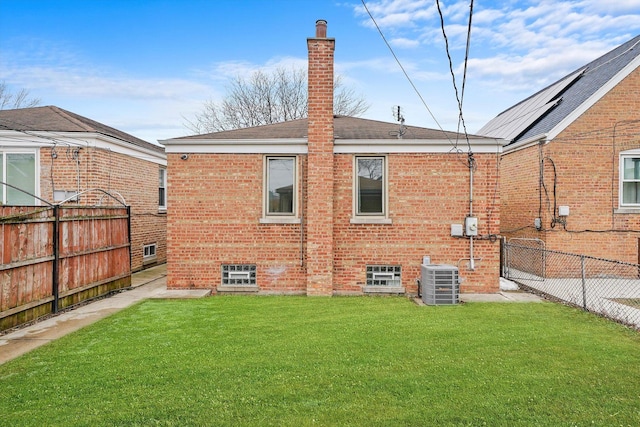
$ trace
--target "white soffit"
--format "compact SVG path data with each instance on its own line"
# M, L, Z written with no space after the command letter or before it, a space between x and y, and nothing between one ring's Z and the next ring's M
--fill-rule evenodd
M225 154L307 154L307 138L279 139L251 139L247 140L199 139L193 139L171 139L159 141L165 148L166 153L200 153Z
M466 140L462 139L456 142L448 140L417 140L403 139L391 140L387 139L381 140L344 140L336 139L334 145L334 153L336 154L391 153L433 153L468 152L470 146L473 153L498 153L502 152L502 148L508 141L496 138L496 139L485 138L479 139L474 139L470 138L468 146Z
M502 113L490 121L477 132L478 134L506 139L511 141L528 128L561 100L556 96L576 80L584 73L583 69L554 84L525 100L508 110Z

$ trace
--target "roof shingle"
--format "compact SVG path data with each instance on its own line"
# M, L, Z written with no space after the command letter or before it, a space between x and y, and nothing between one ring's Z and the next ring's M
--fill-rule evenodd
M55 106L38 107L7 110L0 110L0 130L34 131L51 132L84 132L97 133L114 138L133 145L160 153L164 152L163 148L111 127Z

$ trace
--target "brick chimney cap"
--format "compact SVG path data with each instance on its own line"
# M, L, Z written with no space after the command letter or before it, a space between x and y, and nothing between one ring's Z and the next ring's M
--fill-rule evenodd
M316 21L316 38L326 38L327 32L327 21L322 19L320 19Z

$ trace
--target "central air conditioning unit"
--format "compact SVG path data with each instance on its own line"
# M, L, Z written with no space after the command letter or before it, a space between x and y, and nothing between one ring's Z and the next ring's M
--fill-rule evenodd
M459 276L458 267L451 265L440 265L436 264L426 265L421 265L421 297L424 303L428 305L446 305L457 304L459 301Z

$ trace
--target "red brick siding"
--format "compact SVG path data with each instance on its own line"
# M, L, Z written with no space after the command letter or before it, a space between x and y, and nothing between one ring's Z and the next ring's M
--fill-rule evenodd
M314 196L307 199L306 231L308 236L307 285L309 295L328 295L332 294L333 272L333 143L334 136L333 115L333 59L335 44L333 39L316 38L308 40L308 153L309 164L306 182L308 193Z
M330 255L332 274L331 292L361 292L365 279L365 265L378 263L402 265L403 284L412 294L417 291L415 279L419 277L422 257L430 254L433 263L459 264L465 292L492 292L498 290L499 266L499 244L485 240L475 240L476 271L466 269L470 240L451 238L450 223L462 223L469 210L469 170L464 164L466 157L449 154L390 154L389 159L389 209L393 224L351 224L353 176L353 155L333 155L333 216L332 243L333 251ZM177 154L169 154L168 284L170 288L215 288L221 281L221 264L257 264L257 285L262 291L315 293L316 289L307 289L307 280L311 251L305 257L306 265L301 267L300 224L261 224L263 196L263 154L191 154L186 162ZM476 155L478 168L475 174L474 211L479 218L481 235L496 234L499 227L496 155ZM303 215L306 220L312 209L308 195L316 194L307 190L304 179ZM300 156L303 177L306 172L306 156ZM305 252L309 249L306 243L302 248ZM305 233L305 244L310 235Z
M451 237L451 224L462 224L469 211L469 169L465 166L466 157L452 154L390 154L388 158L389 216L393 224L350 224L353 207L353 155L337 155L335 159L335 227L334 231L335 261L334 283L337 291L360 291L365 283L365 269L367 264L386 264L401 265L403 286L411 293L417 292L416 281L419 276L423 256L430 255L432 263L460 265L460 277L465 279L462 289L466 292L497 292L499 281L499 244L477 239L474 243L474 258L483 260L476 262L476 271L467 270L469 254L469 240ZM499 227L499 198L496 186L497 182L496 155L476 155L478 167L474 179L474 215L479 217L480 235L497 234Z
M166 213L158 211L158 171L160 166L156 163L131 157L100 148L86 147L79 151L79 166L65 146L56 150L57 158L52 158L50 148L41 148L40 155L41 197L46 200L53 201L53 189L59 190L78 191L78 176L80 180L80 191L98 188L114 194L119 193L131 207L132 271L143 269L143 245L157 243L156 263L166 263ZM93 204L114 205L113 201L99 192L91 192L81 197L80 204Z
M640 71L636 70L602 98L548 144L543 146L540 157L536 146L503 155L501 163L502 213L502 233L512 237L511 230L524 226L533 225L533 220L537 215L538 200L539 160L542 156L545 160L545 181L550 198L543 193L544 231L539 232L530 228L518 233L545 239L548 249L582 254L634 263L638 263L638 242L640 226L640 214L617 213L619 192L619 155L621 151L640 148ZM560 223L551 228L554 201L553 194L553 172L549 158L555 163L557 176L555 206L568 205L571 213L566 219L566 232Z
M173 288L216 288L221 282L221 264L257 264L257 283L262 290L278 292L302 292L306 290L306 277L301 262L300 224L261 224L263 192L263 156L255 154L190 154L188 161L181 160L179 154L169 154L168 245L168 287Z

